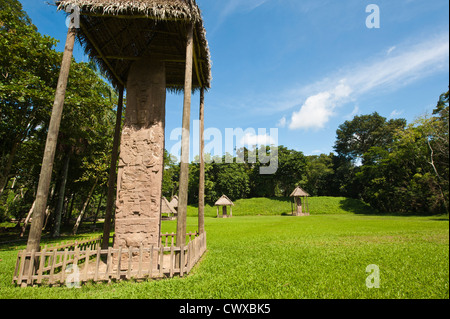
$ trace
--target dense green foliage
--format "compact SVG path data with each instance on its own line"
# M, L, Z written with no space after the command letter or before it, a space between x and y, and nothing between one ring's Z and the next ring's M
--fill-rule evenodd
M448 92L441 96L432 115L419 117L415 122L403 127L402 121L384 121L377 113L367 116L355 117L352 121L348 121L338 129L338 137L335 148L341 158L351 169L348 179L348 183L353 194L345 194L357 198L361 198L379 211L424 214L448 213L449 191L449 115ZM384 131L382 138L378 138L377 128L373 130L373 140L366 136L360 140L372 140L377 142L361 148L354 146L359 151L343 151L341 147L343 137L339 135L344 127L348 130L346 135L354 136L354 140L359 140L360 132L358 128L366 126L360 123L371 122L376 120L380 130ZM362 161L361 165L357 166L352 161L356 155L361 157Z
M0 115L0 221L11 218L21 219L25 218L33 203L37 186L44 147L62 56L54 47L57 41L47 36L41 36L17 0L0 0L0 7ZM110 158L115 117L114 107L116 98L112 88L97 74L95 66L91 63L77 63L73 60L71 66L65 100L52 181L46 227L51 229L56 213L57 203L63 201L65 210L64 222L68 222L71 216L84 206L91 188L95 185L94 197L99 201L104 193ZM60 186L65 166L69 170L64 198L59 198Z

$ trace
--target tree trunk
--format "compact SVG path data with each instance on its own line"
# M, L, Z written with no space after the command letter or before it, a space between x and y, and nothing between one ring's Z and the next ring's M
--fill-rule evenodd
M104 193L102 190L100 197L97 208L96 212L95 212L93 224L95 227L97 220L98 216L101 206L104 194Z
M65 195L65 191L67 179L70 160L70 154L68 153L65 157L63 167L61 181L60 188L58 196L58 201L56 210L55 215L55 222L52 237L59 237L60 235L60 231L61 219L64 201Z
M24 237L23 236L26 230L27 224L28 224L30 219L35 206L36 200L35 200L32 205L28 213L21 230L20 237Z
M119 97L116 116L116 120L112 152L111 159L108 182L108 188L106 208L105 215L105 219L103 229L103 234L102 241L101 245L102 249L107 249L109 244L109 238L111 226L112 212L114 207L115 191L115 183L117 179L117 175L116 171L118 156L118 152L120 140L120 135L122 120L123 98L123 92L124 88L120 86L119 91Z
M64 225L67 226L70 224L70 220L72 213L75 200L75 194L72 194L71 196L70 205L66 213Z
M86 200L80 213L74 226L72 233L74 235L76 235L78 229L81 224L82 219L85 212L88 206L94 191L98 181L98 178L97 178L94 183L94 184L91 189Z
M434 163L434 151L432 147L431 146L429 139L427 138L428 147L429 147L431 153L430 156L430 160L429 164L432 166L433 170L434 171L437 178L437 182L441 197L443 201L446 211L447 215L449 212L448 205L443 191L441 185L441 178Z
M50 215L50 204L52 203L54 202L55 192L56 185L53 185L53 186L50 192L50 198L51 198L50 202L51 203L47 205L45 212L45 222L42 228L43 231L45 229L49 219Z
M9 154L8 159L5 166L2 170L2 171L0 175L0 196L1 196L8 183L9 176L13 162L16 153L19 146L19 142L15 142Z
M204 203L205 173L204 150L204 89L202 88L200 92L200 110L199 114L200 128L200 162L199 191L198 224L198 228L199 234L205 233L204 222Z
M68 32L57 86L55 96L47 137L38 186L34 211L33 221L28 239L26 250L29 252L33 250L39 251L40 242L45 213L50 185L55 154L57 141L62 114L65 95L75 39L76 29L70 28ZM25 269L29 268L27 263Z
M184 246L186 238L186 217L187 211L188 189L189 161L190 116L191 97L192 83L192 72L193 50L193 24L188 25L187 39L185 75L183 112L182 127L181 159L180 170L179 195L176 244L178 246Z

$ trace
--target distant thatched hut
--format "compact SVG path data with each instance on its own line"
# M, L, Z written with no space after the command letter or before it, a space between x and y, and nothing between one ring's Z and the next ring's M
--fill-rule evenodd
M297 187L291 194L290 197L294 197L295 202L296 206L296 211L292 210L292 214L296 216L310 216L308 203L307 199L310 195L301 188ZM303 206L302 204L303 201Z
M161 218L165 220L173 220L176 218L177 214L177 212L169 201L164 197L162 197L161 206Z
M178 205L178 196L176 195L174 195L171 200L170 203L174 209L177 209Z
M225 195L224 195L216 201L215 205L217 208L217 218L221 218L219 217L225 218L232 217L232 206L234 206L234 203ZM222 206L222 214L220 217L219 212L219 206ZM228 216L227 211L227 206L230 206L230 216Z

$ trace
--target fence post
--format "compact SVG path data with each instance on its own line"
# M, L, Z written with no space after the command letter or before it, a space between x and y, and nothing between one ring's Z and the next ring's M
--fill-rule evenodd
M98 242L97 245L96 266L94 277L94 281L97 281L98 279L98 275L100 263L101 255L101 246L98 244L101 242Z
M65 280L65 272L67 264L68 254L68 248L65 248L64 253L63 262L61 272L60 282L63 283Z
M182 277L184 276L185 262L185 246L183 243L180 248L181 249L180 254L180 276Z
M160 258L159 263L160 263L159 267L160 265L160 276L163 277L163 269L164 253L164 248L165 247L161 246L160 253Z
M130 245L128 255L128 264L127 275L127 279L130 279L131 277L132 258L132 248Z
M85 252L85 264L84 279L86 283L88 280L88 271L89 265L90 253L91 251L90 246L88 246ZM81 280L82 282L82 279Z
M35 256L36 250L34 249L32 249L30 258L30 262L27 277L27 285L32 284L33 281L32 278L34 272L35 262Z
M152 278L153 276L153 258L154 252L153 245L151 245L150 250L150 257L149 268L148 272L149 278Z

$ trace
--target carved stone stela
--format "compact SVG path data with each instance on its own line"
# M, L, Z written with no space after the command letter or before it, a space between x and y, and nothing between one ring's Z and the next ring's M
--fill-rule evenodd
M144 247L159 246L160 236L160 212L163 169L165 112L165 69L163 61L135 61L129 72L127 84L127 102L124 126L122 132L118 171L115 226L115 248Z

